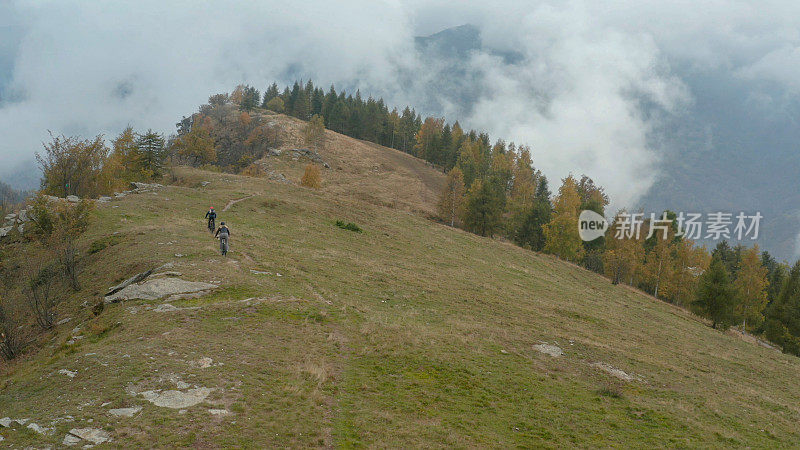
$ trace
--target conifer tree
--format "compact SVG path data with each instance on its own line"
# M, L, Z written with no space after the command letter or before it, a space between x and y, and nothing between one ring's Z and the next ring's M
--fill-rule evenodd
M731 324L734 319L735 294L730 281L728 273L722 260L718 257L713 257L709 268L700 276L696 298L692 304L699 313L711 320L713 328L725 328Z
M502 188L495 179L490 179L486 180L478 180L473 183L468 192L464 207L463 218L464 225L467 230L483 236L492 236L501 226L502 215L505 205L505 196Z
M771 341L781 346L784 352L800 356L800 260L790 270L778 296L769 306L766 313L765 336Z
M138 135L136 143L141 153L141 159L143 168L154 177L160 176L163 170L165 155L165 141L162 135L149 129L146 133Z

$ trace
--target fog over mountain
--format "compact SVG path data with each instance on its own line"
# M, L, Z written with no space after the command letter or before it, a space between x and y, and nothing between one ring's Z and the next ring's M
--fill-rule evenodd
M261 3L257 4L136 1L108 3L10 1L0 5L0 179L20 187L30 188L31 159L48 132L86 135L118 133L126 124L173 133L175 120L191 112L212 93L231 90L237 83L249 83L263 90L270 82L288 83L301 78L384 98L391 105L413 105L422 113L440 116L534 148L534 164L551 178L553 186L569 172L591 176L611 193L614 208L629 206L656 212L663 208L689 212L762 211L762 244L781 257L797 257L800 210L798 130L800 79L800 5L793 2L657 2L653 1L571 2L496 2L480 5L440 2Z

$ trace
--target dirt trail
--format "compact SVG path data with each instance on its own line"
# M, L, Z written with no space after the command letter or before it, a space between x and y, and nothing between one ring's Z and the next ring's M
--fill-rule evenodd
M235 204L244 200L254 197L254 195L250 195L239 199L231 200L230 200L223 209L222 211L224 212L226 211Z

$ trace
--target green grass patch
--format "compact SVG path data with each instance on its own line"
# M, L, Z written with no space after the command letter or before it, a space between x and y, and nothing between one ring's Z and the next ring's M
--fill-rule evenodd
M345 222L341 220L337 220L335 223L336 226L342 229L359 233L362 233L363 231L359 226L351 222Z

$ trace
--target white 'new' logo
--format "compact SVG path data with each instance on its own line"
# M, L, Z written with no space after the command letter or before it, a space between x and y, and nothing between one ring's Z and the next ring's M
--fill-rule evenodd
M608 227L608 222L603 216L591 210L583 210L580 214L578 222L580 238L584 241L591 241L604 235Z

